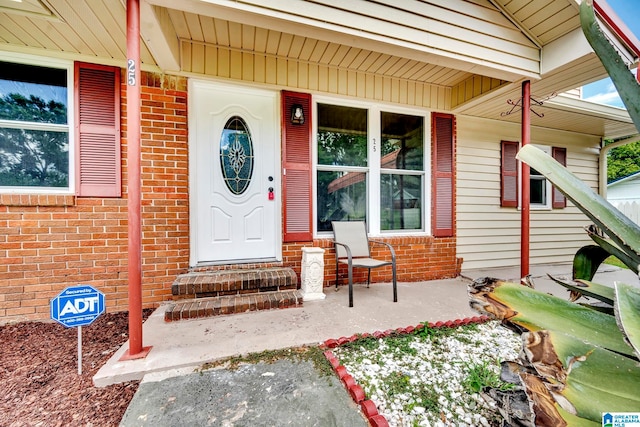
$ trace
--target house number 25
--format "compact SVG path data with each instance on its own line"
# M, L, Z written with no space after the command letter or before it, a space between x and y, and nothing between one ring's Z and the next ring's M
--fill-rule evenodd
M131 59L128 59L127 64L127 84L130 86L135 86L136 84L136 75L135 77L136 67L135 60Z
M374 138L372 139L373 145L373 152L376 152L377 150L376 143L376 139Z

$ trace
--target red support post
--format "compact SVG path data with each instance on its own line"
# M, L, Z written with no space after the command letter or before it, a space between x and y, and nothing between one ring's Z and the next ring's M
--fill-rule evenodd
M151 347L142 347L142 302L141 279L141 183L140 138L141 116L140 65L140 0L127 0L127 67L126 71L127 93L127 178L128 216L128 270L129 348L120 359L122 360L145 358Z
M530 230L530 167L526 164L522 162L521 185L521 279L529 274ZM531 97L530 88L530 81L527 80L522 83L522 111L521 134L521 139L522 147L530 143L530 110Z

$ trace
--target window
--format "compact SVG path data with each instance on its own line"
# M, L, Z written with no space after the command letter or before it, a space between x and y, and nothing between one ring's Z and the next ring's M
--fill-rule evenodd
M244 120L238 116L234 116L228 120L221 135L220 146L220 160L224 181L231 193L235 195L241 195L248 187L252 177L254 162L254 155L252 138L250 133Z
M531 206L534 206L547 208L549 207L548 200L549 202L548 196L550 188L550 184L543 175L541 175L536 169L530 168L530 202Z
M317 231L331 231L331 220L365 220L367 216L367 178L369 174L367 150L368 130L367 109L318 104L317 111Z
M530 206L533 208L550 208L550 203L549 195L551 192L551 185L542 174L541 174L536 170L530 167ZM551 147L545 146L536 146L549 155L551 154Z
M331 232L331 220L367 220L370 232L412 230L425 231L425 116L383 111L374 107L367 108L317 103L316 155L316 232Z
M518 162L515 157L519 148L519 143L510 141L502 141L501 146L501 206L506 207L516 207L520 205L519 188L519 184L521 177ZM530 167L530 206L535 209L565 208L566 204L566 200L562 194L554 188L550 182L541 174L536 170ZM566 165L566 149L558 147L540 146L535 146L550 155L565 167Z
M20 55L3 54L0 60L0 191L16 193L74 193L82 197L121 197L120 126L120 68L100 65L45 59Z
M381 162L380 201L381 230L422 229L423 182L424 160L424 118L420 117L401 114L381 112Z
M14 62L0 61L0 188L8 190L21 190L30 189L62 191L71 191L70 171L70 143L69 82L71 74L70 66L46 67Z

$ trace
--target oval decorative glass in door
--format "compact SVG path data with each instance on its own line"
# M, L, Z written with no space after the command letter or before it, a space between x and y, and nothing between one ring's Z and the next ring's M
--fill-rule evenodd
M246 190L250 183L252 177L254 162L254 150L251 135L245 122L240 116L234 116L227 121L222 133L220 143L220 158L222 171L227 188L235 195L240 195Z

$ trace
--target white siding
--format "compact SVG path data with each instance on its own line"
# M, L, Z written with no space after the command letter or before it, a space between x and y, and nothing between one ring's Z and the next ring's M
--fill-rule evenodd
M609 185L607 191L607 200L615 204L614 202L640 202L640 176L636 176L631 178L622 180L620 182L614 183Z
M177 9L172 1L163 0L155 2L172 8L237 22L239 14L249 12L245 19L258 27L294 34L362 49L372 49L384 53L460 69L470 69L470 63L475 68L487 69L493 77L513 79L515 74L536 75L540 72L540 48L488 0L457 0L437 1L407 0L400 2L392 0L382 1L354 0L347 2L340 0L311 1L273 0L249 0L242 2L233 2L220 6L203 2L187 4ZM183 25L178 25L178 18L173 18L179 38L190 38L195 41L203 41L206 36L209 42L220 45L224 44L203 31L192 29L192 25L200 25L195 21L182 20ZM341 60L342 55L327 51L328 56ZM230 40L242 40L239 33L230 34ZM326 63L328 58L324 57L319 62ZM563 26L559 31L563 32L568 29Z
M462 270L520 265L521 212L515 208L500 207L500 140L520 141L520 125L458 115L457 124L457 256L464 258ZM574 254L580 247L591 242L582 228L591 221L568 201L565 209L531 210L530 255L530 264L571 262ZM592 136L534 128L531 132L531 142L535 144L563 147L567 148L567 167L596 190L598 182L598 153L599 139Z

